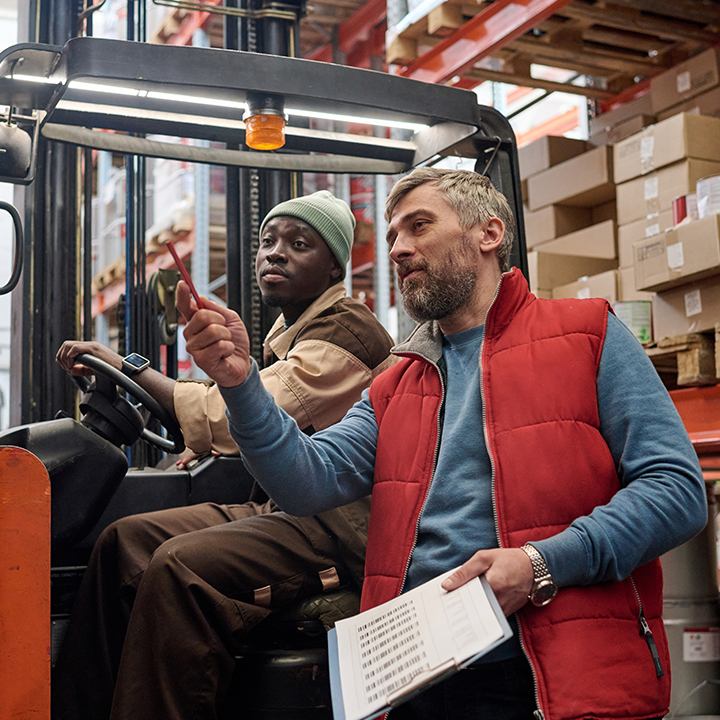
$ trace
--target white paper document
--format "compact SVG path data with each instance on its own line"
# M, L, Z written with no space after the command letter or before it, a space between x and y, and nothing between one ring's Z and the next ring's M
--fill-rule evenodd
M445 592L440 585L450 571L380 606L339 622L329 634L330 673L334 720L361 720L377 716L472 662L511 636L512 632L486 580L477 578L452 592Z

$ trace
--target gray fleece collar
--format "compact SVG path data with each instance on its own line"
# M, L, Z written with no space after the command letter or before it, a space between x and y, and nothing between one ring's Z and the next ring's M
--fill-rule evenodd
M392 348L391 353L402 356L409 355L418 355L437 365L442 356L443 336L437 321L430 321L418 325L404 342L400 343Z

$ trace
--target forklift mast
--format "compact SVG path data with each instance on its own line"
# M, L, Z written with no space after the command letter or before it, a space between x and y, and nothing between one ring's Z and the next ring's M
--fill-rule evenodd
M18 183L26 235L23 274L13 300L15 333L11 369L11 425L45 420L75 405L75 394L53 359L63 340L91 336L92 149L123 154L127 173L125 299L120 352L133 350L147 355L158 368L159 343L145 276L145 158L151 156L218 165L226 167L226 284L228 305L239 312L250 331L253 353L259 356L262 340L276 315L261 302L253 271L260 218L277 203L302 193L302 172L396 175L447 156L475 158L477 171L488 175L509 200L518 221L512 263L526 271L524 229L515 137L507 120L491 107L480 106L471 91L424 83L380 72L288 57L298 49L298 24L304 6L297 0L276 13L273 3L241 3L237 14L225 16L224 49L146 43L145 2L128 2L127 41L92 37L92 15L70 4L31 0L24 20L28 42L0 52L0 99L16 109L15 121L31 140L32 161L26 177L2 176L2 180ZM245 147L245 130L237 106L254 93L279 99L290 114L283 151L259 152ZM316 112L364 118L381 124L386 119L413 124L410 141L313 130L303 114ZM191 146L153 140L150 134L210 141ZM208 107L181 100L207 96ZM106 91L121 85L123 94Z

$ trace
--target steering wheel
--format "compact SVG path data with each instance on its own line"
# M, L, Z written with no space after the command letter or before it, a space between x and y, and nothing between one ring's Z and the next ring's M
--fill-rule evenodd
M71 376L83 392L93 394L99 391L107 399L102 403L103 409L112 409L113 419L105 418L108 423L118 422L123 426L123 430L132 432L131 426L143 428L135 435L165 452L179 454L185 449L181 428L168 412L145 390L129 377L104 361L90 354L84 353L76 356L76 362L92 369L97 376L94 385L86 376ZM130 403L118 395L116 386L121 387L144 407L167 431L170 439L166 439L147 429L137 409ZM107 397L114 392L113 400L108 402ZM93 407L92 397L86 405Z

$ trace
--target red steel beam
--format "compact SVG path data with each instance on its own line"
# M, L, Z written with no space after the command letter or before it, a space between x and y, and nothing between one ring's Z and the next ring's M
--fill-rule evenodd
M637 99L650 92L650 79L646 79L640 83L627 88L614 97L600 102L601 112L607 112L621 106L627 102Z
M399 75L442 85L470 68L480 60L530 30L558 10L569 4L573 0L497 0L410 65L400 71Z
M386 19L386 0L371 0L362 6L345 21L340 26L338 32L338 50L345 52L350 51L357 42L366 42L372 38L372 30ZM332 45L327 44L307 55L307 59L329 62L332 62Z
M176 32L168 38L167 44L178 45L191 45L194 32L199 29L205 29L208 24L213 13L209 11L192 10L183 18L180 26ZM205 0L205 5L221 5L221 0Z

